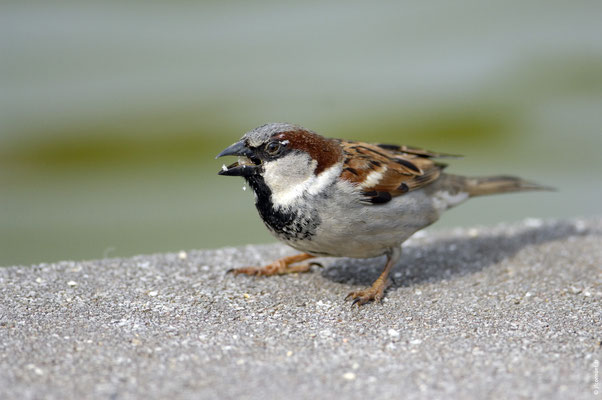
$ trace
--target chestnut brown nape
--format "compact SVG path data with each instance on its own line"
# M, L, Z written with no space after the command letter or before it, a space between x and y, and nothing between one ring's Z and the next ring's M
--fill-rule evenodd
M307 130L299 129L290 131L278 133L274 138L281 141L289 141L289 148L297 149L308 153L313 159L317 161L317 166L315 171L316 176L342 159L342 151L339 142L333 139L326 138Z

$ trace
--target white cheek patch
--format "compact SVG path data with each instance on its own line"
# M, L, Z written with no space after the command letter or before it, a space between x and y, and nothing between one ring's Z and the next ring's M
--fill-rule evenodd
M313 175L312 170L312 164L309 157L303 154L291 154L276 160L264 163L264 180L266 184L270 189L272 193L272 199L274 203L280 202L284 204L301 194L310 179Z
M272 192L272 200L275 206L282 207L288 207L292 205L300 199L306 194L311 196L319 193L329 185L340 175L341 169L341 165L335 165L325 170L316 177L313 173L315 166L315 160L311 165L307 167L312 172L307 175L298 175L289 177L285 176L281 176L276 172L271 174L266 168L265 180Z
M467 192L460 192L453 194L447 191L437 191L432 198L433 204L436 209L440 213L450 208L463 202L469 197Z

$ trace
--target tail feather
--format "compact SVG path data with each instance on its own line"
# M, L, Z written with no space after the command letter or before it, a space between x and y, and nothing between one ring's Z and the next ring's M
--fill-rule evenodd
M528 181L518 177L510 176L493 176L489 177L462 177L464 189L469 195L471 197L486 195L508 193L526 191L554 191L555 189L551 187L540 185L536 183Z

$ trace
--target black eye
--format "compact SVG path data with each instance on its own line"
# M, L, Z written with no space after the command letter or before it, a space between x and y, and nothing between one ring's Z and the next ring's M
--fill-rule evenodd
M280 151L281 147L281 143L276 141L272 141L272 142L267 143L265 147L266 152L271 155L275 155Z

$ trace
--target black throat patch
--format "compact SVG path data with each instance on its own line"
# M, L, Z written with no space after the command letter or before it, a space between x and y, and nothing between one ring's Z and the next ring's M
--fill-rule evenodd
M292 208L283 209L275 207L271 198L272 192L260 174L255 174L245 178L256 195L256 207L263 221L270 231L277 235L280 239L288 241L310 240L315 233L316 229L319 224L319 217L315 211L310 209L306 210Z

